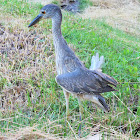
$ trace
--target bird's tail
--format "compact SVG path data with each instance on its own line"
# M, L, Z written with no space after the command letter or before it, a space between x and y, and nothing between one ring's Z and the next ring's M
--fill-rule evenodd
M110 111L109 110L109 108L105 101L104 96L103 98L100 94L96 94L88 95L90 94L86 95L82 95L84 96L82 97L85 101L86 100L93 102L95 104L96 104L106 112Z
M105 101L104 97L103 97L99 94L94 94L90 95L85 95L82 97L86 100L88 100L96 104L106 112L110 111L109 110L109 108ZM99 55L97 52L95 56L92 56L90 70L97 70L98 73L99 73L98 71L102 71L101 69L104 62L104 56L99 57ZM115 90L111 87L109 86L108 86L104 89L104 92L113 91Z
M99 55L97 52L95 56L92 56L91 63L90 70L100 70L101 71L102 66L104 62L104 56L99 57Z

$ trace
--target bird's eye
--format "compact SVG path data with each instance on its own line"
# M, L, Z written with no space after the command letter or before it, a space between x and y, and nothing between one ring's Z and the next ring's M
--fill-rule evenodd
M42 14L45 14L47 12L43 11L42 10Z

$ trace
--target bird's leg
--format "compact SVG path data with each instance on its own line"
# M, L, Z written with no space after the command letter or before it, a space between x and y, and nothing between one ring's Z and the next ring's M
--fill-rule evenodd
M79 106L79 110L80 116L79 117L80 123L78 132L79 138L81 134L81 123L83 111L82 103L81 102L80 97L78 97Z
M66 104L66 118L68 121L69 111L69 93L67 91L63 90L65 96Z
M83 110L81 101L79 96L78 98L79 108L80 117L80 121L82 120L82 116Z

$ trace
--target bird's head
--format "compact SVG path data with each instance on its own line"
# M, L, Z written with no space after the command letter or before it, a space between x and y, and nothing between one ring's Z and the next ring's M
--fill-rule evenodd
M54 17L58 18L56 17L58 13L61 14L61 12L60 8L56 5L52 4L47 4L49 5L44 6L40 11L39 15L35 18L33 19L31 23L30 23L28 27L30 27L34 25L38 22L43 18L46 18L44 19L49 18L54 18Z

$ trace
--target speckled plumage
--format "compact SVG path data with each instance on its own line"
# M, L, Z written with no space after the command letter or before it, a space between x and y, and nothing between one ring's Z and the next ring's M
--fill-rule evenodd
M106 111L108 111L108 107L106 103L104 98L99 94L105 92L114 91L115 89L111 86L116 86L117 84L116 80L115 80L111 77L105 74L98 70L103 62L103 57L101 62L100 60L99 62L99 56L93 58L94 63L95 63L91 68L92 70L87 69L82 63L72 50L69 47L63 37L61 31L61 26L62 16L61 11L59 7L53 4L50 4L45 6L41 9L39 16L38 14L38 19L37 17L30 23L29 27L37 23L40 19L41 18L51 18L52 20L52 26L53 40L55 49L56 65L57 72L56 81L63 89L65 96L66 99L67 115L69 114L68 110L69 106L69 93L71 93L76 96L79 100L80 101L81 99L88 100L92 101L92 102L97 104ZM94 71L93 69L92 67L94 67Z

